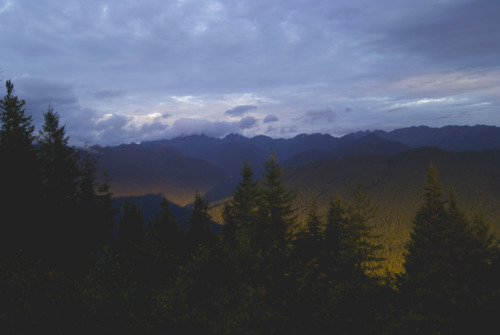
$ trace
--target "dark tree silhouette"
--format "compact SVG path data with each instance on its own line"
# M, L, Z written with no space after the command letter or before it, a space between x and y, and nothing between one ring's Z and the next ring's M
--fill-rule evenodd
M254 172L247 160L241 170L241 179L233 192L231 201L225 205L223 216L224 222L223 233L224 239L233 245L251 243L251 240L255 238L258 233L257 229L258 212L261 192L257 181L254 180Z
M158 242L168 250L172 250L173 251L177 250L180 245L183 241L183 233L180 228L170 208L170 206L166 198L163 197L160 204L160 213L156 216L153 228L153 232L158 240Z
M141 241L145 229L144 224L144 219L141 211L139 207L132 201L125 200L122 215L118 223L118 243L125 248L129 248L135 245Z
M284 249L288 235L295 226L297 217L295 208L292 203L296 197L296 193L285 185L283 179L283 172L277 159L276 155L272 154L266 163L264 168L265 170L262 182L262 195L259 213L259 229L261 236L263 249L272 250L270 249L280 250Z
M472 223L460 209L453 192L447 206L443 198L442 187L438 180L436 168L431 164L426 178L424 202L416 214L405 260L405 273L400 279L400 288L403 299L407 305L407 313L404 319L404 324L408 332L422 332L428 334L456 333L465 331L472 332L483 328L484 322L478 324L474 311L482 310L487 315L491 315L491 310L485 306L484 302L489 301L492 294L489 278L492 274L490 264L494 263L494 255L499 252L484 224L480 222Z
M39 211L40 183L40 173L34 145L34 129L31 116L26 115L24 107L25 102L14 95L14 85L9 79L6 83L7 94L0 101L0 156L2 160L0 167L0 179L2 215L2 235L0 243L2 248L11 252L15 251L19 248L25 248L32 249L33 244L37 242L38 228L41 223L36 215ZM29 201L30 209L26 210L29 198L36 201Z
M197 191L195 198L194 204L189 219L189 225L187 235L191 245L195 248L200 244L207 244L213 242L214 235L210 230L209 224L211 219L211 217L208 211L208 201L203 199Z
M80 174L78 164L79 157L76 149L68 144L69 138L65 135L65 126L59 126L59 115L49 106L47 111L44 115L44 123L38 137L38 151L42 180L42 200L43 210L42 215L44 223L40 230L40 240L44 242L39 247L41 257L52 263L57 260L67 261L68 252L76 242L70 237L77 230L75 216L77 208L77 187Z

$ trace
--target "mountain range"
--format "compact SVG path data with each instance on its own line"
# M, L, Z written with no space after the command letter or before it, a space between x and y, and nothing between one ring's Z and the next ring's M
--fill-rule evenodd
M204 135L195 135L171 139L145 142L138 144L126 144L110 147L93 146L92 150L101 170L105 170L112 178L113 193L117 196L137 196L162 193L171 201L181 206L185 206L192 202L195 192L208 196L211 201L217 201L229 195L234 185L239 179L240 170L246 160L253 164L257 178L262 174L264 164L271 153L275 153L285 170L292 167L326 159L334 160L353 155L395 154L425 146L432 146L450 151L465 151L500 150L500 128L492 126L450 126L439 128L421 126L394 130L389 132L381 131L368 131L349 134L338 138L327 134L301 134L289 139L275 139L262 135L250 138L235 134L231 134L221 139L211 138Z
M482 211L489 220L495 232L500 236L500 128L491 126L449 126L437 129L421 126L399 129L388 132L378 130L353 133L342 137L336 137L326 134L302 134L289 139L275 139L265 136L248 137L232 134L220 139L199 135L109 147L91 147L99 167L111 176L111 184L118 208L126 197L133 197L143 211L146 221L153 221L163 195L169 200L180 224L186 228L190 209L196 192L207 198L211 205L212 216L215 223L222 223L222 206L229 198L240 177L240 170L246 160L252 164L258 179L262 174L264 165L271 153L275 153L284 170L284 182L297 191L296 207L300 218L304 220L312 202L316 203L320 214L324 215L332 198L338 194L349 200L359 182L379 211L374 221L376 229L386 247L384 256L388 259L388 270L400 272L405 243L411 230L411 223L417 209L422 202L424 177L431 162L437 167L446 194L453 187L465 211L470 215Z

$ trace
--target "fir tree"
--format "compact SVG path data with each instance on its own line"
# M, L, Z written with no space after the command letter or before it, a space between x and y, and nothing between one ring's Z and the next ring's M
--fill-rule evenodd
M144 231L144 219L141 211L139 207L132 201L125 200L123 208L123 212L121 217L118 223L118 239L119 245L127 249L134 246L141 241Z
M248 243L251 239L255 238L258 233L256 227L258 216L260 193L258 182L253 179L254 174L253 169L247 160L241 170L241 179L233 192L231 201L225 205L223 215L224 223L223 232L224 238L232 244L239 243Z
M160 205L161 206L160 213L156 216L154 226L153 225L154 234L158 237L159 243L171 249L174 245L178 245L181 241L182 237L182 232L179 226L176 221L169 204L165 197L162 197Z
M0 156L3 160L0 164L0 187L2 191L0 202L2 206L2 222L3 228L1 246L10 251L23 247L28 247L32 249L37 240L40 222L38 222L39 201L32 201L30 210L26 210L27 198L39 200L40 192L40 178L38 162L34 146L34 129L31 116L26 115L24 107L25 102L14 95L14 85L9 79L6 83L7 94L0 101Z
M486 228L481 222L472 223L460 209L454 194L450 193L450 198L447 206L443 198L441 185L438 180L436 168L431 164L426 178L424 202L416 214L412 233L407 246L408 251L405 260L405 273L400 279L400 289L403 299L407 305L407 312L404 322L408 332L422 332L431 334L446 333L454 333L467 330L471 332L479 326L470 317L477 317L476 310L488 310L484 303L493 292L495 285L491 286L488 278L491 274L491 264L498 249Z
M59 116L50 105L47 111L44 115L44 123L38 137L40 164L45 191L45 195L49 198L51 203L60 203L67 199L75 200L77 189L77 185L79 174L78 165L79 157L77 152L74 147L69 145L69 137L66 135L65 126L59 126Z
M371 206L369 199L362 189L359 184L354 194L354 200L352 204L347 204L338 196L331 202L328 214L327 225L325 232L326 244L330 261L335 263L334 268L338 268L342 274L351 274L358 271L367 274L378 268L381 258L377 257L377 251L381 248L380 244L376 241L377 236L373 234L374 227L370 224L375 212L375 208Z
M103 182L98 185L97 192L96 217L95 224L91 226L91 230L93 230L94 237L90 246L92 251L109 244L111 240L111 233L115 226L115 220L114 218L117 212L117 209L113 208L113 194L111 190L111 179L105 170L102 174L103 176Z
M101 247L110 241L110 231L115 222L113 218L115 211L111 208L112 203L109 177L104 172L104 182L99 184L96 177L97 169L96 162L92 156L89 147L85 146L81 154L77 192L77 209L78 217L76 221L78 226L74 228L76 236L79 236L79 241L75 246L80 254L84 259L88 258L90 252Z
M200 244L207 244L212 242L213 238L212 231L211 233L209 225L211 217L208 211L208 201L204 200L197 191L195 197L194 205L189 218L188 237L193 247L196 247Z
M296 193L285 185L283 179L283 172L275 155L273 153L265 165L265 170L262 183L262 195L259 213L260 220L259 225L259 231L262 236L264 248L274 248L283 249L290 232L295 228L296 220L296 210L292 203L296 197Z
M325 251L324 260L327 271L332 276L337 276L331 272L339 271L339 268L351 268L354 266L353 255L355 247L351 235L349 223L349 219L346 205L340 196L338 195L331 201L327 216L327 222L325 230Z
M318 241L322 239L323 237L323 225L321 221L321 217L318 213L318 209L316 204L317 203L313 202L310 209L308 216L306 229L306 233L309 237L311 239L314 241Z
M29 152L34 153L34 149L33 145L34 139L34 126L32 123L32 117L25 114L25 110L24 108L25 102L14 95L14 85L9 79L6 83L7 94L0 101L0 120L1 124L0 133L0 142L2 150L9 153L25 153Z
M78 186L78 192L79 202L80 206L84 209L88 209L92 208L95 203L96 197L97 179L96 175L97 169L95 160L92 158L89 147L86 144L82 153L82 158L80 164L80 176Z
M71 237L75 222L75 214L77 207L77 185L79 176L78 161L78 155L75 149L68 144L69 138L65 135L65 126L59 126L59 116L50 105L44 116L44 123L38 137L38 153L41 171L43 191L42 201L44 210L42 214L44 225L40 232L40 239L44 241L40 248L40 253L46 252L47 260L52 262L62 257L65 263L68 251L75 242Z
M354 264L366 273L370 273L380 267L380 263L383 259L377 256L377 251L383 247L376 241L377 237L373 234L374 227L371 222L375 216L376 208L372 206L367 194L363 190L359 183L355 192L353 204L350 209L351 222L350 223L353 242L355 245Z

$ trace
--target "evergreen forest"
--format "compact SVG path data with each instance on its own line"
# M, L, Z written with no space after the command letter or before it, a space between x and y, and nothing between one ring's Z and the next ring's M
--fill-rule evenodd
M5 96L0 99L0 183L1 187L0 280L0 334L404 334L432 334L489 333L496 325L500 312L500 250L497 237L491 232L491 223L480 210L473 216L464 212L454 191L443 191L436 166L430 165L422 181L423 195L413 216L411 233L405 244L403 270L396 274L384 272L384 238L375 232L374 221L382 215L359 183L348 196L338 195L328 200L328 211L324 214L313 201L308 204L307 215L300 215L296 205L297 192L285 183L279 157L271 155L264 165L262 177L256 178L252 164L247 161L241 168L240 179L222 210L222 231L216 234L210 228L212 218L208 199L195 192L187 230L181 228L166 198L161 199L160 209L153 222L147 222L133 199L126 200L118 217L113 205L112 177L100 172L89 148L77 149L69 144L69 139L56 111L50 106L45 110L43 128L37 132L24 107L25 102L16 96L12 82L7 79Z

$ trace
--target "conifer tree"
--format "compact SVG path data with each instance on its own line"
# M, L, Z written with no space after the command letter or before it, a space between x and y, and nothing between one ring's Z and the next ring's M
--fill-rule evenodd
M97 204L95 225L92 225L94 232L93 244L89 247L93 250L100 248L108 244L111 240L111 232L114 227L115 229L115 220L114 218L117 212L117 209L113 208L113 194L111 190L111 179L105 170L103 173L103 182L97 186Z
M335 195L335 199L331 201L327 216L327 221L325 231L325 238L324 263L328 273L332 276L336 276L333 272L339 271L339 268L351 268L355 265L352 260L355 247L351 237L348 214L346 205L339 195Z
M141 241L144 231L144 219L141 211L139 207L132 201L125 200L123 208L123 212L121 217L118 223L118 236L117 236L119 244L126 249L129 249L134 246Z
M112 207L112 194L111 190L110 179L106 172L103 172L103 182L99 184L96 176L97 170L96 160L92 157L89 147L86 145L82 151L80 160L77 201L78 208L77 209L78 216L75 231L81 243L77 246L82 253L82 257L88 257L90 251L100 248L110 242L111 230L114 226L114 216L117 212Z
M262 183L262 195L260 209L260 214L259 230L263 238L265 248L274 247L279 249L283 248L291 230L295 227L297 215L293 202L296 197L296 193L285 185L283 179L283 172L277 159L275 154L272 154L265 165L265 170Z
M374 217L376 212L376 208L372 206L367 194L363 190L359 183L355 192L353 204L350 209L352 239L355 244L355 265L367 273L379 268L382 259L375 254L382 247L376 240L377 236L373 234L374 227L371 223L371 221Z
M317 240L315 241L322 239L323 233L323 225L321 221L321 217L318 213L317 203L313 202L310 209L307 221L306 234L313 240Z
M195 197L194 205L189 218L188 237L194 247L196 247L200 244L206 244L212 242L213 237L209 225L211 217L208 211L208 201L204 200L197 191Z
M354 194L354 199L352 204L347 204L338 196L331 202L328 214L325 236L327 249L330 256L330 261L335 263L334 268L340 269L343 274L348 274L360 271L363 273L368 273L377 268L381 259L375 255L381 246L377 242L370 221L374 216L375 210L371 205L367 196L359 184Z
M75 228L75 214L77 207L77 185L79 176L78 155L75 149L68 144L69 138L65 135L65 126L59 126L59 116L50 105L44 116L44 123L38 137L38 151L42 180L42 201L44 210L42 215L44 223L40 233L40 239L44 241L40 248L40 252L46 251L47 261L53 261L68 253L67 249L75 243L71 237L72 232Z
M306 221L306 225L302 231L296 234L294 244L296 250L295 250L294 254L298 255L297 257L306 263L318 258L323 250L324 246L325 235L322 218L318 213L317 205L314 201L310 207L309 213Z
M171 210L168 202L165 197L162 196L160 213L156 216L155 221L153 228L154 232L158 239L160 243L168 247L172 247L172 244L178 244L182 236L182 232L179 227Z
M439 241L443 241L445 237L447 214L445 207L445 202L442 198L443 194L442 188L437 177L437 171L434 165L431 165L426 176L424 200L423 204L417 212L414 220L413 227L407 248L408 252L405 258L405 268L407 275L415 277L419 274L421 275L432 276L439 270L440 266L438 263L440 258L436 258L440 245Z
M65 126L59 126L59 116L50 105L47 111L44 115L44 123L38 137L40 163L46 198L51 198L50 202L58 204L67 199L75 200L77 189L77 184L79 175L78 164L79 157L77 152L74 147L69 145L69 137L66 135Z
M34 153L34 149L33 145L34 139L34 126L32 123L32 117L25 114L25 110L24 108L25 102L14 95L14 85L9 79L6 83L7 94L0 101L0 120L1 124L0 133L0 143L3 150L11 154L15 152L22 153L29 152Z
M86 144L83 150L82 155L80 170L80 176L78 186L78 191L79 203L82 208L92 208L95 202L96 198L96 189L97 185L96 170L97 172L96 162L92 158L89 147Z
M242 243L248 242L255 237L258 232L256 228L260 195L260 191L257 180L256 182L253 177L254 175L253 169L248 161L245 161L244 165L241 170L241 179L233 192L231 201L225 205L223 215L224 223L223 232L224 238L232 244L237 243Z
M39 211L39 201L31 202L30 210L26 210L26 198L39 199L40 193L40 179L38 163L34 146L34 129L31 116L26 115L24 107L25 102L14 95L14 85L9 79L6 83L7 94L0 101L0 186L2 195L0 201L2 207L3 225L2 239L0 243L3 248L11 251L21 247L31 247L37 240L39 223L36 216Z
M400 291L408 309L404 323L408 331L413 332L418 329L422 332L431 334L446 333L454 333L466 330L470 325L466 320L474 315L474 309L478 308L478 301L485 301L493 292L484 291L489 286L488 274L492 274L490 265L497 249L484 225L471 223L460 209L453 192L447 206L443 198L441 185L438 180L436 168L431 164L426 177L424 202L416 214L404 264L406 272L400 279ZM484 308L484 304L479 303Z

